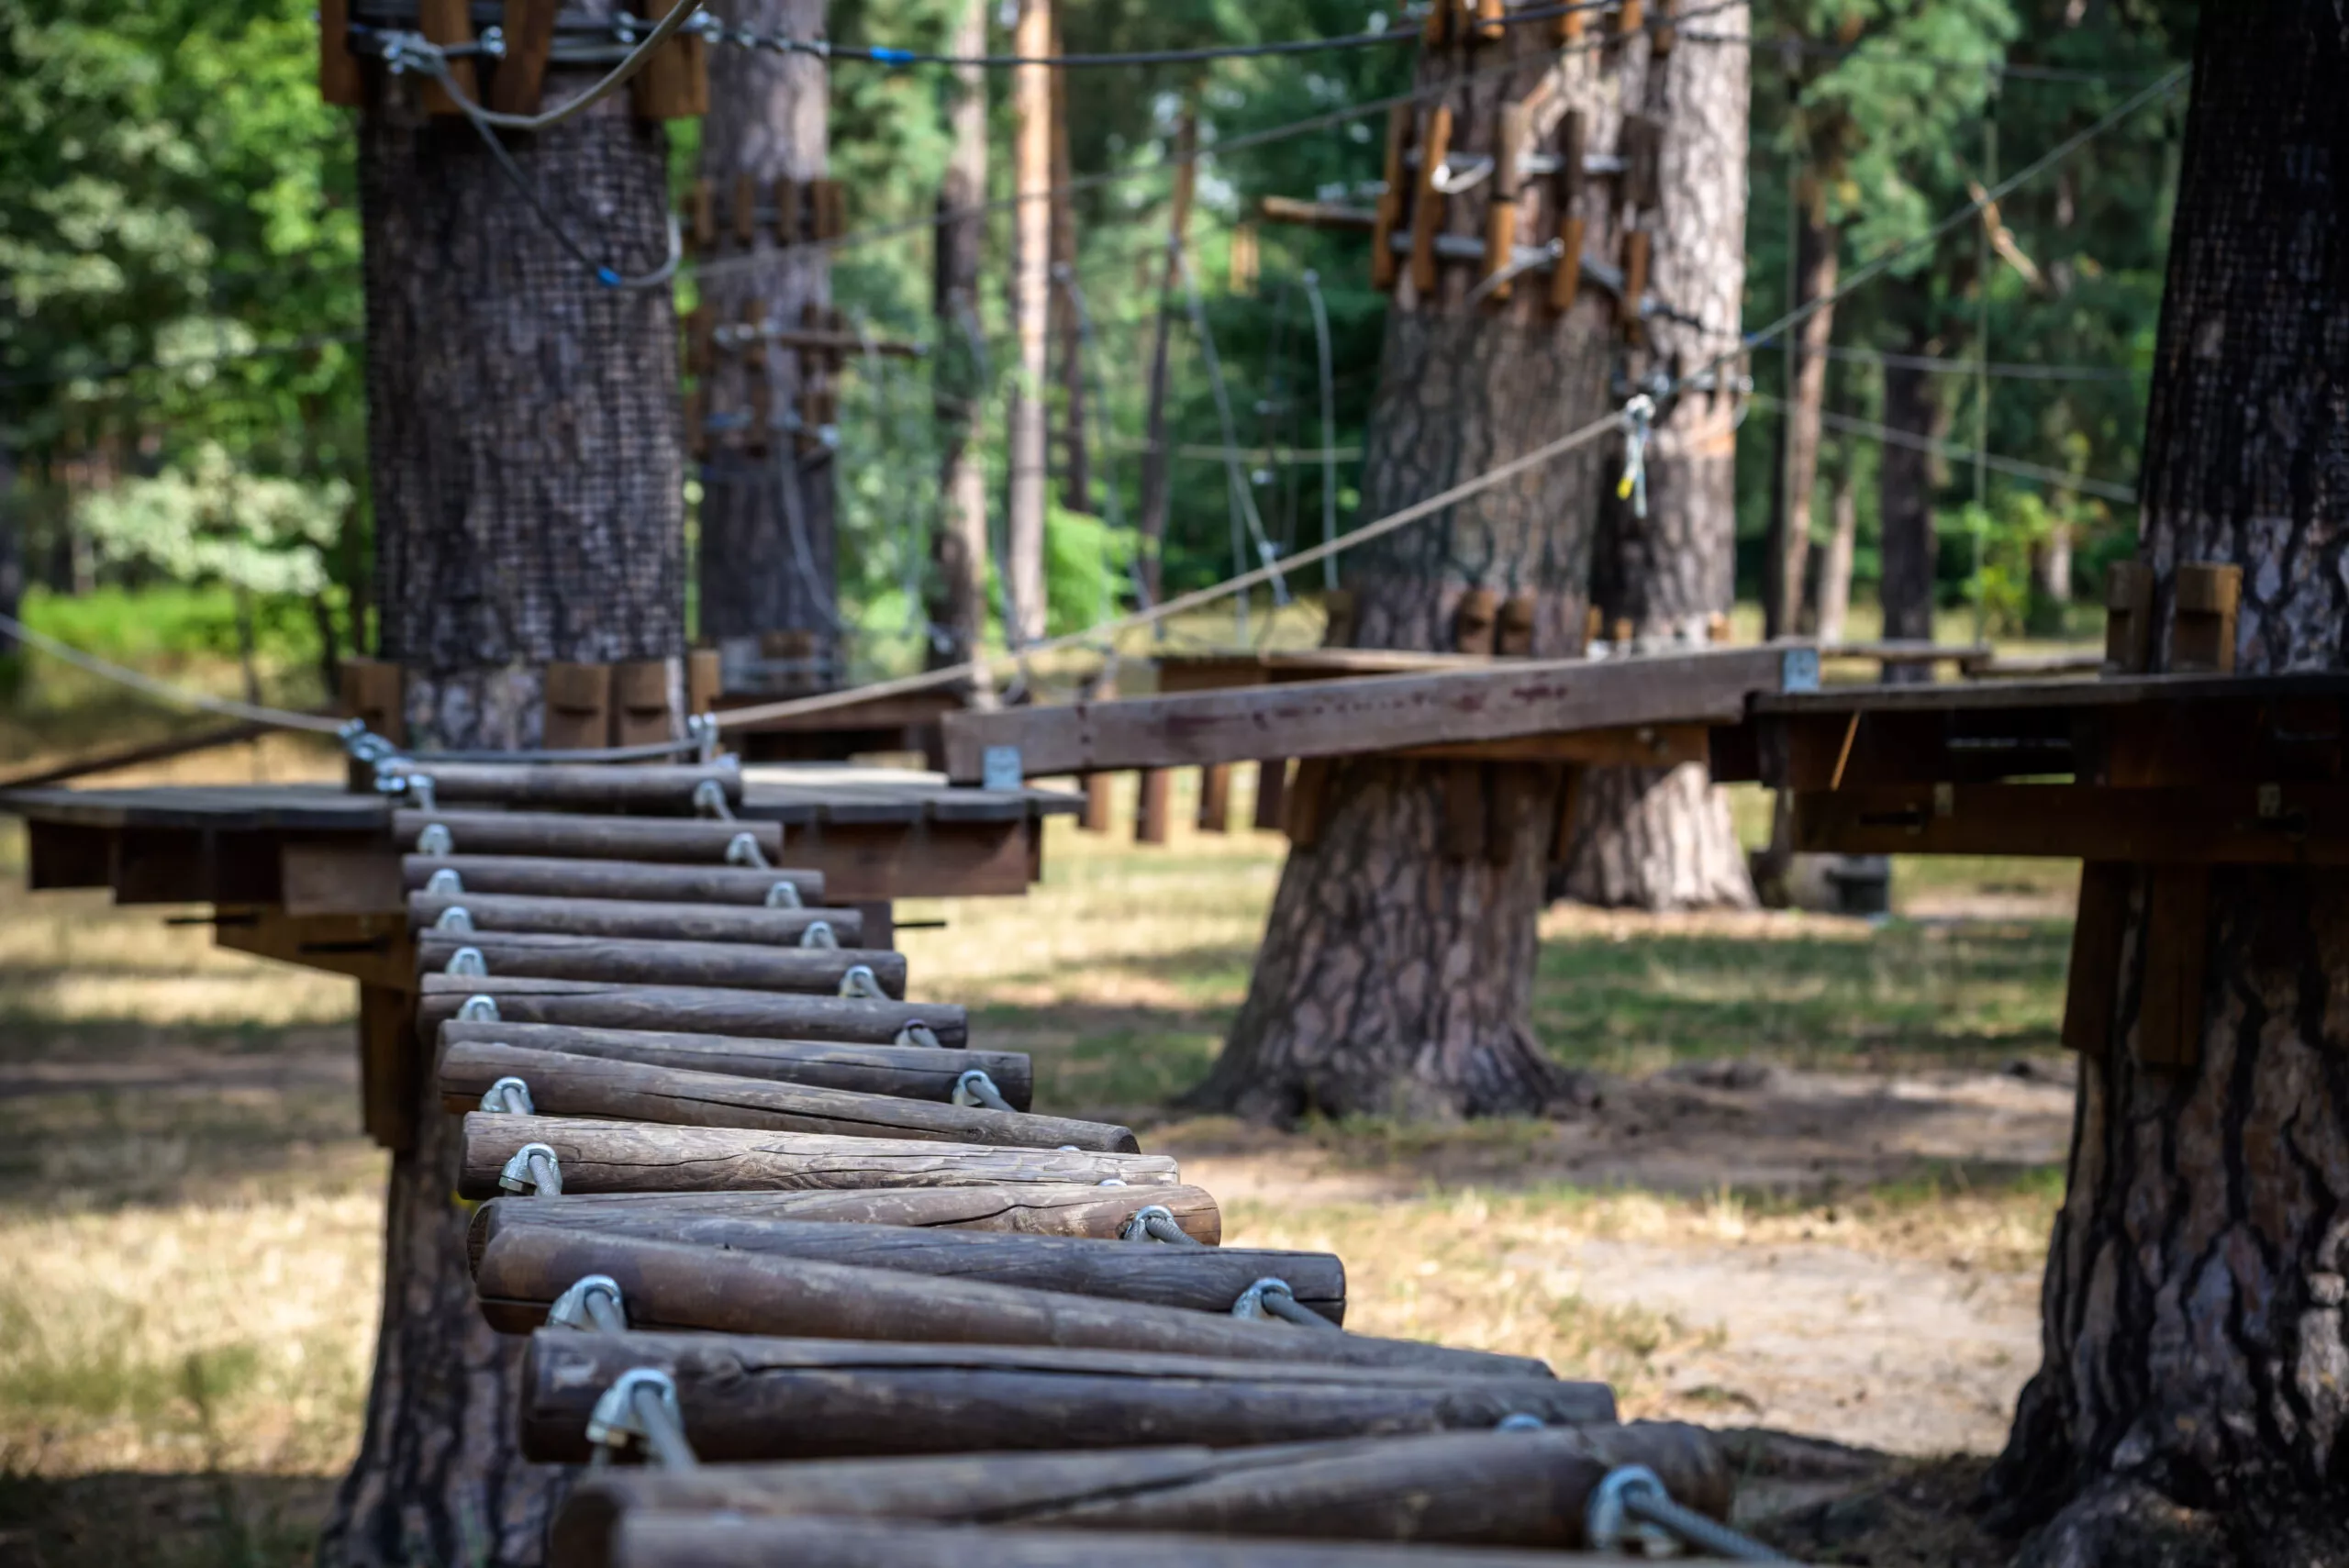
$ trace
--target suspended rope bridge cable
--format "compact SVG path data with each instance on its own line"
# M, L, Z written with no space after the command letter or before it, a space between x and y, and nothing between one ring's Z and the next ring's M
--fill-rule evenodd
M2030 462L1976 450L1971 447L1852 416L1823 410L1817 416L1825 428L1969 464L1978 459L1991 471L2113 501L2135 505L2139 497L2134 487ZM1786 399L1756 391L1750 395L1755 406L1787 409Z
M1177 245L1172 253L1185 291L1187 310L1208 373L1222 439L1232 536L1234 571L1244 570L1250 540L1253 543L1260 564L1274 565L1276 556L1266 538L1251 486L1240 460L1238 436L1229 394L1197 284L1186 249ZM1243 595L1236 600L1239 635L1243 643L1247 639L1247 598ZM1286 584L1276 572L1273 579L1276 605L1286 602Z
M2029 362L1985 362L1967 358L1908 354L1831 345L1823 350L1824 357L1834 361L1969 376L1987 374L1994 379L2087 383L2137 383L2149 379L2152 370L2113 366L2039 364Z
M0 612L0 638L10 638L95 675L171 705L280 728L326 734L341 733L347 720L220 697L157 679L79 649L29 627L14 617Z

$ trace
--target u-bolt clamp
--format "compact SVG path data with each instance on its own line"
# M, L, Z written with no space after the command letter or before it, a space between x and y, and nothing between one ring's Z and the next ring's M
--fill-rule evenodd
M555 1151L544 1142L533 1142L523 1145L503 1166L499 1179L500 1187L513 1193L534 1193L538 1195L561 1195L562 1189L560 1165Z

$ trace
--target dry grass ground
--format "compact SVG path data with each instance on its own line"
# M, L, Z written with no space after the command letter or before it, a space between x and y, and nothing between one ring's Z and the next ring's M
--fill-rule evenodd
M1553 1052L1624 1079L1586 1121L1417 1129L1365 1121L1281 1135L1171 1115L1168 1101L1203 1070L1239 997L1278 866L1277 840L1182 834L1163 851L1085 836L1055 825L1043 886L1027 901L908 904L900 913L948 924L904 937L919 992L970 1000L983 1039L1037 1054L1040 1105L1130 1116L1225 1199L1232 1240L1335 1249L1348 1258L1357 1326L1530 1352L1616 1383L1630 1411L1793 1429L1900 1455L1981 1452L1995 1444L2036 1344L2032 1296L2069 1114L2068 1073L2054 1048L2066 911L2061 877L2007 865L1903 870L1903 905L1926 917L1882 925L1795 916L1650 920L1560 910L1546 921L1536 1019ZM24 895L20 840L0 836L0 1563L270 1564L297 1562L359 1429L375 1308L381 1157L358 1138L345 984L212 950L205 930L80 894ZM1918 1497L1963 1493L1964 1463L1902 1473ZM296 753L262 753L273 777L308 765ZM1903 1555L1876 1561L1958 1562L1958 1548Z

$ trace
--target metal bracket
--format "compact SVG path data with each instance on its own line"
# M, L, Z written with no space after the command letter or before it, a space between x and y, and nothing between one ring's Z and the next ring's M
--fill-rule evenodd
M642 1366L623 1372L598 1399L587 1425L586 1435L591 1444L608 1449L625 1449L634 1439L659 1452L664 1445L649 1422L643 1395L653 1395L652 1407L668 1424L667 1437L683 1448L682 1413L674 1379L663 1370Z
M1024 773L1020 749L1017 746L996 745L985 747L983 752L981 787L992 791L1019 791L1024 787Z
M535 1106L525 1079L509 1075L498 1078L483 1095L480 1104L481 1109L486 1112L518 1115L536 1115Z
M551 1305L547 1316L548 1325L583 1331L624 1331L627 1327L624 1298L618 1284L607 1274L588 1274L578 1279Z
M1781 691L1789 694L1817 693L1820 688L1820 663L1818 651L1814 648L1790 648L1783 651L1781 668Z
M507 1162L500 1173L499 1184L504 1190L518 1193L534 1193L539 1195L561 1195L562 1190L560 1164L554 1151L543 1142L532 1142L523 1146Z
M459 948L451 957L443 973L452 975L469 977L486 977L489 973L484 955L477 947L466 946Z

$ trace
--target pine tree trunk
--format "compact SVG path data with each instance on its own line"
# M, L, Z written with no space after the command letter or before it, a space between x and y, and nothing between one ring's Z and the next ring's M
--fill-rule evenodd
M0 435L0 613L13 619L18 617L24 584L19 502L16 493L17 471L15 449L5 435ZM15 639L0 633L0 658L15 647Z
M1047 318L1050 311L1052 68L1027 65L1013 70L1015 190L1020 198L1010 214L1011 247L1010 311L1018 360L1010 395L1006 601L1014 647L1043 638L1047 622L1044 563L1048 473L1046 404L1049 380ZM1032 58L1051 52L1052 0L1019 0L1014 52Z
M985 76L976 66L954 69L948 118L951 147L939 196L932 298L940 352L933 363L934 402L942 450L939 521L933 538L929 617L939 633L929 645L928 662L932 669L970 662L982 648L986 619L987 498L984 462L973 440L974 417L985 398L976 350L965 339L976 329L979 283L985 243L988 145ZM985 52L987 0L963 0L951 39L951 52L966 56ZM974 699L993 689L983 672L969 686Z
M1275 1122L1310 1113L1434 1116L1537 1113L1573 1092L1574 1081L1546 1056L1529 1029L1528 1004L1560 781L1554 769L1438 764L1364 758L1303 770L1292 795L1293 820L1317 824L1292 842L1248 995L1217 1065L1192 1102ZM1590 290L1563 321L1542 310L1539 279L1497 310L1467 303L1474 270L1447 263L1426 298L1405 274L1390 309L1362 485L1364 515L1383 516L1590 422L1607 410L1613 302ZM1556 657L1578 645L1602 449L1596 443L1348 555L1356 645L1423 651L1451 648L1454 610L1472 588L1534 598L1533 652ZM1518 28L1508 43L1432 50L1419 64L1422 83L1484 72L1450 93L1455 150L1489 151L1503 95L1520 98L1541 76L1539 28ZM1572 57L1544 114L1553 121L1570 103L1598 111L1618 100L1599 74L1636 71L1647 47L1637 41L1620 51ZM1488 202L1484 188L1446 202L1446 231L1482 235ZM1614 239L1600 192L1588 206L1594 254ZM1530 190L1520 232L1546 235L1553 217ZM1528 58L1525 71L1507 80L1492 70L1506 47ZM1597 147L1613 138L1594 114Z
M2054 1518L2024 1556L2043 1564L2181 1560L2312 1563L2349 1560L2343 1488L2349 1473L2349 1353L2342 1322L2349 1284L2349 875L2337 869L2218 869L2209 878L2205 983L2181 1024L2199 1060L2179 1068L2142 1061L2138 1042L2165 1018L2143 917L2153 889L2134 873L2120 983L2109 999L2110 1050L2083 1062L2067 1194L2055 1226L2043 1295L2043 1366L2027 1388L1990 1488L2010 1525ZM2243 570L2236 666L2244 673L2349 669L2349 588L2337 566L2349 541L2335 455L2349 440L2349 221L2338 183L2349 162L2349 35L2333 6L2307 0L2248 0L2201 31L2148 420L2140 555L2156 573L2155 627L2166 628L2175 572L2183 562L2234 562Z
M1794 331L1794 375L1784 416L1784 493L1773 520L1777 526L1765 565L1768 577L1765 632L1770 638L1799 635L1810 546L1811 506L1817 480L1824 400L1834 314L1831 304L1804 320ZM1800 183L1796 204L1795 306L1803 308L1833 294L1839 275L1839 232L1826 221L1817 181L1807 177Z
M1841 642L1845 637L1856 544L1857 511L1854 467L1847 443L1834 478L1831 506L1831 533L1819 573L1817 597L1817 636L1821 643Z
M1879 473L1881 546L1880 596L1885 639L1931 640L1933 636L1934 587L1937 549L1934 501L1937 485L1937 459L1913 447L1887 442L1881 450ZM1931 372L1912 365L1890 363L1884 368L1884 419L1887 427L1936 441L1946 436L1947 417ZM1887 679L1924 678L1931 673L1920 666L1892 666ZM1913 339L1905 346L1909 355L1925 356L1936 351L1931 340Z
M1648 353L1634 356L1632 370L1693 368L1738 342L1742 287L1749 61L1743 50L1694 46L1677 49L1649 68L1642 92L1647 113L1664 123L1653 291L1663 302L1705 324L1700 329L1659 318L1648 322ZM1712 618L1731 610L1734 588L1736 403L1724 376L1716 389L1690 389L1661 410L1649 452L1646 517L1606 489L1592 591L1607 626L1629 622L1642 648L1704 645ZM1725 799L1699 763L1667 770L1593 768L1585 776L1576 802L1575 841L1564 882L1568 896L1604 906L1662 909L1754 906L1754 890ZM1798 433L1795 462L1816 468L1816 408L1807 446ZM1808 500L1794 515L1808 537Z
M834 450L816 431L785 428L807 408L802 394L811 378L826 374L817 356L769 345L762 356L720 349L703 382L705 408L718 418L702 469L697 575L700 634L719 642L791 632L790 646L818 667L784 684L800 689L834 684L840 661ZM757 263L716 268L700 282L701 304L718 326L766 320L787 331L808 326L807 310L829 308L829 256L821 247L803 245L784 259L774 221L759 222L750 247L740 246L732 207L740 178L750 177L762 207L772 206L779 181L792 181L797 202L826 169L828 150L828 80L822 61L807 54L729 47L708 50L709 111L703 120L699 174L710 183L721 217L721 257L729 261L750 255ZM728 28L813 39L824 36L825 0L712 0L711 9ZM797 230L805 237L813 213L801 212ZM753 377L765 381L765 396L754 394Z
M676 326L667 290L607 290L567 253L516 196L462 120L422 117L405 94L370 106L359 132L368 315L367 393L384 656L406 666L408 733L418 746L529 747L540 740L545 664L666 658L681 683L683 642L683 481L675 373ZM455 1202L459 1124L420 1090L416 1148L395 1157L389 1185L384 1289L375 1373L360 1456L340 1491L319 1552L322 1564L535 1564L562 1473L518 1461L514 1425L521 1342L491 1334L475 1308L463 1259L464 1208ZM585 240L631 272L657 266L666 242L665 134L632 118L623 93L555 130L512 142L522 166ZM582 85L569 77L549 83L549 103Z

